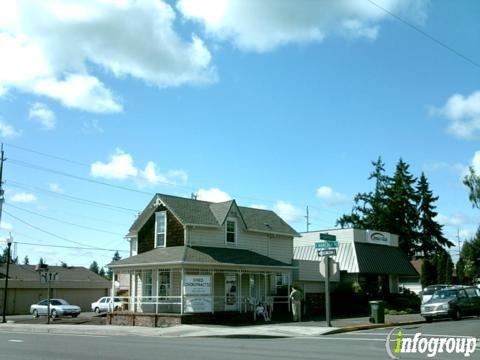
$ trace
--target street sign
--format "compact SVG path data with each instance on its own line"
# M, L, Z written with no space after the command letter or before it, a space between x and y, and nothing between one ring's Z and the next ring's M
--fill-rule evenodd
M326 233L320 233L320 240L332 241L336 241L336 237L337 236L333 235Z
M333 249L338 248L338 242L336 241L324 241L320 242L316 242L315 245L315 249L319 250L322 249Z
M318 256L322 257L323 256L336 256L336 249L322 249L317 251L318 255Z

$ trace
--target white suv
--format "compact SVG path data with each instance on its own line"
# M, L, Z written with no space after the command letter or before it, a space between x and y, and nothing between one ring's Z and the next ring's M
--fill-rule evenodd
M110 311L115 310L113 311L121 310L126 308L126 302L122 301L122 299L118 297L113 297L113 305L112 302L112 297L102 297L97 301L92 303L91 306L92 311L96 312L97 313Z

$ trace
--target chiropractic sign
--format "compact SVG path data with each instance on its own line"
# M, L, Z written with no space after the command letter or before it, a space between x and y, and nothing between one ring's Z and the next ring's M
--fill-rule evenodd
M402 328L397 327L391 330L387 337L385 346L387 353L391 359L400 359L401 354L424 354L428 358L432 358L440 354L463 354L464 357L469 357L475 352L478 339L474 337L460 336L444 336L422 335L421 333L409 334L405 334Z
M184 290L184 313L197 313L212 312L213 308L212 287L212 275L185 275L183 284Z

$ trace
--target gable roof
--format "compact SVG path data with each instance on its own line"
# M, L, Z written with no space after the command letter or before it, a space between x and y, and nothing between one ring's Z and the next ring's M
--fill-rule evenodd
M102 287L108 288L112 285L110 281L91 271L84 267L73 267L49 266L49 270L58 274L59 281L63 283L77 284L83 284L83 286ZM15 281L39 283L40 279L39 273L35 269L36 265L24 265L10 264L9 273L9 280ZM6 275L6 265L0 265L0 279L4 279Z
M234 200L218 203L211 202L161 194L156 194L144 210L135 221L130 229L129 236L134 236L151 216L156 210L159 201L177 218L182 225L211 226L217 227L222 226L232 207L237 206L240 216L247 230L261 232L291 236L298 236L300 235L273 211L244 207L239 207Z
M176 247L158 248L127 258L112 263L108 266L112 268L117 268L137 266L179 264L214 265L221 265L225 266L234 265L250 266L273 267L292 267L290 265L246 249L209 247L197 246L190 247L184 246L174 246Z

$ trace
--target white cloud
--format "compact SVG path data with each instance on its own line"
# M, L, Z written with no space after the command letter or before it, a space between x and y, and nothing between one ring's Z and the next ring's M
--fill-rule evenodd
M378 22L391 19L390 15L367 1L338 0L334 1L288 0L211 0L207 1L197 0L178 0L177 7L186 18L202 23L207 33L220 40L231 40L239 49L262 52L271 50L279 46L291 43L317 43L323 41L325 37L332 35L338 35L350 38L364 38L368 40L375 40L379 30ZM426 18L426 13L429 0L377 0L377 4L415 23L423 23Z
M2 221L0 225L0 228L7 231L11 231L13 229L13 225L10 223Z
M149 0L137 1L131 0L107 1L103 0L89 1L72 0L67 2L19 0L15 2L2 2L0 8L0 95L13 88L23 91L50 97L61 102L64 106L93 112L106 113L122 111L122 106L114 95L98 77L101 69L118 78L131 77L161 87L209 83L216 80L216 73L211 64L211 54L202 41L193 33L188 40L183 40L174 29L176 14L172 7L163 0Z
M32 104L29 110L29 118L41 124L44 129L50 130L55 128L56 122L56 117L54 111L50 110L48 106L42 103L37 103Z
M447 129L448 132L457 137L463 139L471 139L478 138L480 134L480 91L476 91L468 96L464 96L460 94L453 94L442 108L431 108L431 114L446 118L450 123Z
M37 199L37 197L33 194L32 193L20 192L21 193L17 193L11 196L10 201L14 202L15 203L31 203L36 201Z
M318 197L324 201L327 205L332 206L341 205L346 204L350 202L350 200L347 195L346 195L342 193L336 192L330 187L326 186L322 186L317 189L316 193Z
M476 223L475 219L471 218L464 214L460 213L456 213L450 215L438 214L435 219L437 221L441 224L448 226L453 226L455 227L461 225L471 224L475 224Z
M144 169L136 168L133 157L129 154L120 149L117 148L114 154L110 155L110 161L106 163L98 161L91 165L91 176L109 179L124 180L132 177L140 187L162 184L172 185L183 184L187 182L188 178L188 174L182 170L171 170L164 173L159 172L156 164L152 161L148 161Z
M284 220L288 223L294 223L300 221L304 219L306 214L303 210L287 202L281 200L276 203L274 207L274 211Z
M64 189L58 184L56 183L50 183L49 186L49 190L53 192L61 194L65 193Z
M471 164L471 165L477 174L480 174L480 151L476 151L472 159Z
M14 138L19 136L20 134L20 132L18 131L11 125L7 122L1 119L0 120L0 136L4 138Z
M197 199L200 200L214 202L222 202L227 201L232 199L230 195L227 193L223 191L218 188L211 188L209 189L199 189L197 193Z
M84 121L82 127L82 132L85 134L100 134L104 132L104 130L97 119L92 119L90 120Z

